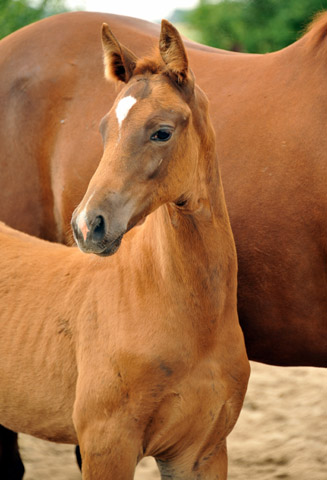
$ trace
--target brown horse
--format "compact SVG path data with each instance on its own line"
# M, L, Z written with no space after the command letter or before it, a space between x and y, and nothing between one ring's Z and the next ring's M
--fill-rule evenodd
M237 273L236 253L224 199L215 149L215 135L209 118L207 98L194 81L182 40L173 26L163 20L157 56L139 60L130 50L121 46L104 23L102 34L107 76L124 82L111 110L101 123L104 146L103 156L81 203L74 213L72 223L77 243L81 250L104 258L84 254L77 249L40 240L2 225L0 229L1 260L0 279L1 304L0 371L0 421L5 427L55 441L80 444L83 462L83 479L132 480L137 461L149 454L156 458L163 478L188 479L227 479L226 439L240 412L248 381L249 369L242 332L238 322L236 299ZM133 227L146 217L142 225Z
M326 183L327 141L325 133L327 54L327 16L323 15L302 39L282 51L265 55L232 54L187 42L187 50L198 82L209 97L228 209L236 242L239 262L238 303L240 321L244 332L249 359L277 365L327 365L326 304L326 213L327 206ZM98 33L102 21L108 21L124 43L138 54L143 54L158 33L158 26L132 18L90 13L70 13L50 18L25 28L2 40L0 44L0 91L1 105L0 128L0 218L14 227L47 239L68 242L71 214L84 195L89 179L96 169L102 149L98 126L101 118L112 104L116 94L115 87L104 83Z

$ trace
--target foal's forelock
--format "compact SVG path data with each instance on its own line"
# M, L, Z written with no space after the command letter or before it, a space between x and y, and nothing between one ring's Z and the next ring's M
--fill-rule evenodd
M185 83L184 88L179 85L178 79L163 61L158 48L155 48L151 56L138 59L131 78L131 85L126 87L126 91L123 98L119 102L120 106L118 111L122 110L123 119L125 119L130 109L128 108L129 104L132 107L135 102L131 100L124 100L125 97L131 97L137 101L149 97L152 93L152 87L151 85L154 79L161 83L165 83L165 81L178 92L184 94L185 99L189 100L190 96L193 91L194 85L194 80L192 72L190 72L190 81Z

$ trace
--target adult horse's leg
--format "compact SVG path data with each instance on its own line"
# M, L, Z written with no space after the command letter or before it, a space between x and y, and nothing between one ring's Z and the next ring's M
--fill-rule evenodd
M23 477L25 471L24 466L19 453L17 438L17 433L11 431L4 427L0 425L0 476L1 480L21 480Z
M80 470L82 470L82 460L80 450L80 448L78 444L75 448L75 450L76 460Z

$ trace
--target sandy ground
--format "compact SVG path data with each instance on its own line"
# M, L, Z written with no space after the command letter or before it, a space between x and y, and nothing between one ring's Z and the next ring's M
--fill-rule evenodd
M278 479L301 480L327 480L327 370L308 368L281 368L252 363L252 374L245 403L239 420L228 441L229 461L229 480L267 480ZM24 480L80 480L81 476L76 465L73 447L48 443L22 434L20 440L21 451L26 469ZM135 474L135 480L154 480L160 478L153 459L147 458L140 463Z

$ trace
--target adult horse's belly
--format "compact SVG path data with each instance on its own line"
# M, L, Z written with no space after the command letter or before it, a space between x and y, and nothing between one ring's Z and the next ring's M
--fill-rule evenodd
M263 56L230 54L189 43L189 58L198 82L208 94L211 104L211 113L217 136L218 154L230 217L237 247L239 266L239 314L250 359L281 365L310 365L321 366L327 363L326 299L326 177L327 151L324 115L327 103L326 93L323 87L326 76L325 63L316 56L306 54L305 38L283 51ZM106 21L122 42L139 55L144 53L158 37L158 27L143 21L103 14L75 13L50 18L19 31L0 43L0 91L2 110L0 121L0 169L0 218L14 227L51 240L71 242L70 224L71 213L81 199L101 156L102 148L98 126L102 116L110 109L117 88L104 81L100 37L101 22Z

